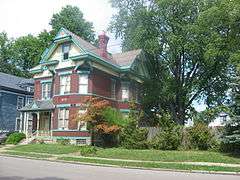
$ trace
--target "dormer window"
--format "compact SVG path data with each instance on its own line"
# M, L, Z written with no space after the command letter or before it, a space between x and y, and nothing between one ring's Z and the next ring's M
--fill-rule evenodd
M63 56L63 60L67 60L69 58L70 44L71 43L65 43L63 44L62 45L62 50Z

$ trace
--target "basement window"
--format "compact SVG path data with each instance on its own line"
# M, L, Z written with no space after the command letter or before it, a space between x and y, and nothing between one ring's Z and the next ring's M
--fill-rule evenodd
M86 145L87 141L86 143L86 139L76 139L76 144L79 145Z

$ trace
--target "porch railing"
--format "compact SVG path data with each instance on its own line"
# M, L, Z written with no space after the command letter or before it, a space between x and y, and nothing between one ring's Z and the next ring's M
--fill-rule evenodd
M38 130L34 133L35 135L36 136L51 136L51 131L47 130Z

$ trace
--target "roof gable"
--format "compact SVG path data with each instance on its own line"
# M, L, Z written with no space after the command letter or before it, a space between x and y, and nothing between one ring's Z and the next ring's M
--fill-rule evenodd
M74 46L78 48L78 52L77 54L76 52L74 56L69 56L70 59L74 61L78 61L84 58L85 59L87 58L113 70L118 72L125 71L123 72L130 71L133 67L134 62L138 63L137 59L141 57L142 52L140 49L136 50L128 51L128 52L113 54L109 53L108 52L107 57L102 57L101 54L101 49L83 39L75 34L64 28L61 28L53 40L53 41L49 48L45 50L42 56L41 64L44 65L54 65L60 63L59 58L55 58L56 51L60 51L58 46L62 43L67 42L71 42ZM38 73L43 71L43 67L41 66L36 67L38 68L34 68L33 67L32 72ZM60 55L62 56L61 52L58 52L59 57Z

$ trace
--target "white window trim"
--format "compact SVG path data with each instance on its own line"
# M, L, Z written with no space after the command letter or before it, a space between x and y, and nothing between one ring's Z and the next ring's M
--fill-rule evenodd
M69 113L70 113L68 108L59 108L58 111L58 129L68 130L69 122ZM61 111L63 111L63 115L61 116L63 116L62 121L63 121L63 125L61 128L59 125L60 115ZM66 111L68 111L68 119L66 119ZM67 124L66 123L65 125L66 121L68 121Z
M60 95L64 95L72 93L71 92L71 76L67 74L68 75L61 75L60 78L60 82L59 86L60 90L59 93L60 91ZM69 78L69 81L65 81L67 82L70 84L64 83L66 84L62 84L62 78ZM62 86L64 88L62 91ZM69 87L69 91L67 90Z
M23 107L24 107L24 97L20 96L18 96L17 99L17 109L20 109ZM20 108L18 108L18 103L21 98L22 106L22 107Z
M124 101L129 101L130 97L130 83L128 82L121 82L121 99ZM127 95L127 97L123 97L123 95L124 85L126 87Z
M47 100L51 99L51 93L52 83L48 82L44 83L41 84L42 94L42 100ZM46 93L48 92L48 87L46 86L49 86L49 96L45 96L47 95L43 93ZM44 91L44 87L45 85L45 89Z
M34 98L32 97L27 97L26 100L26 104L30 104L29 101L31 99L33 103Z
M62 59L63 61L67 61L69 58L71 47L71 43L63 43L62 46ZM64 52L64 46L68 46L69 48L67 52ZM68 54L68 58L66 59L64 59L64 54L67 53Z
M87 74L79 74L79 91L78 89L79 93L80 94L88 94L89 82L89 75ZM87 80L87 82L85 83L81 83L81 76L85 76ZM81 93L81 88L82 90L81 86L85 86L83 87L87 88L85 92L82 91Z

